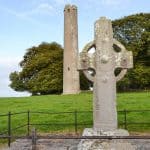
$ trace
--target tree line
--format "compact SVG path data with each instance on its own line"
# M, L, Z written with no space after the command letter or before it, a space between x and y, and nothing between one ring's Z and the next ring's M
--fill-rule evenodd
M21 71L15 71L10 74L10 80L11 82L10 87L16 91L27 91L35 95L41 95L58 93L62 93L63 83L63 49L61 45L55 42L49 43L43 42L38 46L34 46L28 49L27 49L22 61L19 64L22 69ZM120 91L125 91L137 89L150 89L150 13L141 13L134 15L129 16L116 20L112 21L114 35L114 39L115 38L125 45L126 49L133 52L134 64L134 68L129 70L125 77L117 83L117 89ZM91 84L85 77L81 71L80 74L80 84L81 90L87 90Z

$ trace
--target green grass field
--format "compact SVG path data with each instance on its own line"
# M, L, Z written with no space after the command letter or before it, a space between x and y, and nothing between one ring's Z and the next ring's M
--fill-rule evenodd
M51 124L53 125L41 126L36 126L36 127L40 133L51 132L74 132L74 125L75 115L74 113L66 114L60 113L62 114L47 114L31 113L36 111L49 112L72 112L77 111L77 123L82 125L78 125L78 132L82 131L83 128L88 127L92 127L92 116L92 112L84 112L80 113L80 111L92 111L92 93L83 93L76 95L59 95L37 96L17 98L0 98L0 115L7 114L10 110L11 113L24 112L31 111L30 116L30 124ZM150 110L150 92L139 92L137 93L119 93L117 96L117 109L120 110ZM127 112L127 123L134 122L150 122L150 111L148 112ZM12 128L22 125L27 124L27 112L22 114L14 115L11 116ZM150 125L141 125L143 124L132 125L128 124L128 130L131 131L146 132L150 132ZM4 117L0 117L0 133L7 130L8 118L3 116ZM18 130L13 134L24 134L27 130L27 126ZM124 122L124 117L123 113L118 113L119 123ZM73 124L71 125L54 125L59 123L68 124ZM86 125L86 123L91 124L91 125ZM124 126L119 126L122 127Z

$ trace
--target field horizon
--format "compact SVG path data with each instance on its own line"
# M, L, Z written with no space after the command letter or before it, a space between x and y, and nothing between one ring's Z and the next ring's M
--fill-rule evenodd
M78 125L78 131L82 131L85 127L92 127L93 118L92 115L92 96L93 96L91 92L87 92L74 95L52 95L38 96L22 97L0 98L0 115L7 114L9 112L14 113L25 112L24 114L18 115L11 115L12 128L16 127L23 124L27 124L27 112L30 111L30 123L34 125L35 124L46 124L49 126L37 126L39 133L44 133L56 131L64 133L68 130L70 132L74 131L74 112L77 111L77 120L78 124L82 124L82 126ZM128 130L132 132L150 132L150 128L149 124L142 125L141 122L150 123L150 122L150 92L132 92L127 93L117 93L117 110L122 111L127 110L127 116ZM6 117L0 117L0 133L7 130L8 118ZM50 115L46 114L34 113L35 112L48 112L52 113L63 112L72 112L70 115L61 113L62 114L56 114ZM118 115L118 123L124 123L124 112L120 112ZM20 134L27 132L26 126L24 129L20 129L15 133ZM62 124L67 124L62 126L55 126L55 124ZM124 128L124 125L119 125L120 128ZM149 110L149 111L142 111L144 110ZM84 111L85 113L79 113ZM137 123L136 125L131 123ZM90 125L86 125L87 122ZM142 112L138 112L141 110ZM88 111L91 113L87 113Z
M46 95L36 96L16 97L0 97L0 114L4 112L13 111L17 109L18 110L40 109L44 110L51 110L53 104L53 106L58 106L60 109L60 106L61 104L64 111L64 104L69 107L66 109L70 111L70 107L73 110L84 110L82 109L88 110L92 110L92 104L93 96L92 92L82 92L78 94L61 95L63 94L57 95ZM117 108L120 109L150 109L150 92L148 91L143 92L145 91L141 92L129 92L117 93L116 102L117 100ZM137 100L136 107L134 103L134 102ZM41 105L41 107L34 107L34 105L37 106ZM72 104L71 107L67 104ZM82 102L82 105L78 105L79 103L81 104ZM23 108L20 109L20 106L21 107ZM52 110L56 110L54 109L52 109ZM88 106L87 104L88 102Z

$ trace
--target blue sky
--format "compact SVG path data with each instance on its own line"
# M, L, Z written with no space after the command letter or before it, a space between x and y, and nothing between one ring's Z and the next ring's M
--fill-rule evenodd
M93 39L93 25L96 20L101 16L105 16L113 20L116 19L133 14L143 12L150 12L150 0L0 0L0 55L0 97L17 96L22 96L29 95L26 93L16 92L9 88L9 75L11 71L20 70L18 65L26 51L26 49L39 44L44 41L45 42L50 42L55 41L63 45L63 11L65 4L74 4L78 6L78 11L79 49L81 50L85 44Z

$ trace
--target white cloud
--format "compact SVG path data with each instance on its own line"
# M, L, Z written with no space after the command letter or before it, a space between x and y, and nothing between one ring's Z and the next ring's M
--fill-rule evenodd
M20 68L19 68L18 64L20 61L21 60L20 57L13 57L15 58L10 57L0 56L0 97L3 97L16 96L14 97L19 96L28 96L29 94L30 93L22 92L16 92L9 87L10 82L9 79L9 74L14 71L19 71Z
M102 4L104 6L112 6L113 7L123 5L127 3L127 2L131 0L87 0L87 4L91 3L89 4L96 6L97 6L96 8L97 10L98 4L99 5Z
M53 14L52 12L53 8L49 5L45 4L41 4L31 10L30 11L22 12L18 12L14 10L2 7L0 7L0 11L1 10L11 15L15 16L20 19L30 22L34 24L47 27L48 25L40 21L35 19L34 16L35 15L40 15L38 14L47 15Z
M43 3L39 5L36 9L37 12L45 12L43 13L48 12L48 13L52 11L53 11L53 7L49 4L47 3Z
M29 11L20 13L20 16L29 16L42 14L43 15L52 15L54 13L54 9L50 4L46 3L42 3L40 4L36 7Z
M72 0L54 0L54 2L58 5L64 5L70 3L72 3Z
M9 82L9 75L10 73L15 71L19 71L20 69L19 65L18 65L20 61L20 58L18 57L19 58L15 57L17 58L5 57L0 57L0 89L1 89L8 86Z
M124 5L130 0L101 0L101 3L104 5L113 6L111 7L115 6Z
M20 63L21 58L19 57L11 58L13 57L0 57L0 67L7 68L9 68L14 66L18 66L19 61Z
M41 14L46 15L52 15L54 11L54 10L53 6L48 3L41 3L39 4L35 7L28 11L20 12L18 12L14 10L4 7L0 6L0 10L4 11L10 14L14 15L18 17L25 17L33 15L37 15Z

